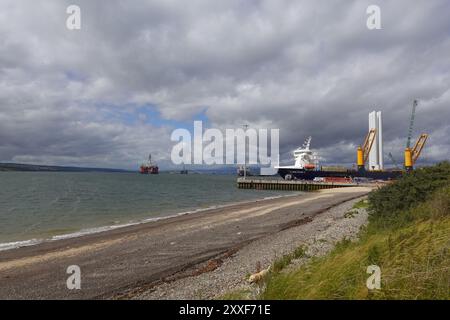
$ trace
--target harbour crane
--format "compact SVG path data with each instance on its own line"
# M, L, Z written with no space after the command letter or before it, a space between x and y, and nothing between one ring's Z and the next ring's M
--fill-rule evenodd
M418 159L421 153L428 138L428 134L421 134L419 138L416 142L413 148L414 149L406 148L405 151L405 166L406 170L411 170Z
M412 170L414 165L418 159L423 149L428 137L428 134L422 133L411 150L411 142L414 123L416 110L418 102L416 98L413 103L408 132L406 147L404 154L405 158L405 168L407 171Z
M413 149L412 150L412 154L413 166L421 154L421 153L428 138L428 134L421 134L421 135L418 140L417 140Z
M368 157L376 136L376 129L370 129L368 133L365 138L363 145L358 147L357 152L357 164L358 170L362 170L365 168L365 164L367 161Z
M416 98L413 102L412 110L410 120L407 139L406 148L411 148L411 141L415 117L416 110L418 103L417 99Z

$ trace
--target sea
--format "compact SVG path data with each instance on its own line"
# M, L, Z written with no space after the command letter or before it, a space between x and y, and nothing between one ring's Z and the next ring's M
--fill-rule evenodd
M170 217L228 205L234 203L289 195L293 192L261 190L244 190L236 188L236 177L231 175L199 174L189 174L185 175L164 173L157 175L143 175L136 173L78 173L56 172L0 172L0 251L25 246L109 230L130 225L153 221Z

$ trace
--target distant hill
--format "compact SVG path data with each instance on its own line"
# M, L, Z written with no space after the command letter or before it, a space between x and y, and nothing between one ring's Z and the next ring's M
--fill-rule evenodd
M205 174L228 175L236 175L237 173L237 166L233 165L231 166L224 166L220 167L208 168L207 166L201 167L186 167L186 171L187 170L189 174ZM247 173L251 173L253 175L259 175L260 169L259 167L247 167ZM179 173L182 168L178 169L161 170L161 174L162 172L175 173Z
M103 168L89 168L83 167L61 166L38 165L32 164L8 163L0 163L0 172L11 171L34 172L138 172L136 171L119 169ZM217 167L213 168L203 167L186 168L189 174L206 174L229 175L236 175L237 166L224 166L222 167ZM159 173L179 173L181 169L162 169ZM255 167L248 167L248 172L255 174L259 174L259 168Z
M128 172L130 171L120 169L100 168L88 168L80 167L58 166L36 165L30 164L8 163L0 163L0 171L21 171L44 172Z

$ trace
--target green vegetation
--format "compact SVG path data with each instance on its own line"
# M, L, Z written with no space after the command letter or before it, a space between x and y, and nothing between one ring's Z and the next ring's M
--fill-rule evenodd
M369 204L369 201L365 199L366 200L361 200L353 205L353 209L364 209L368 208Z
M369 194L369 225L361 231L359 240L355 242L345 240L339 243L331 253L324 257L314 259L306 265L290 272L273 270L268 280L267 287L261 298L268 299L450 299L450 163L442 163L436 166L417 170L393 183ZM366 273L368 265L378 265L381 269L381 290L368 290L365 283L370 274Z
M355 209L353 209L348 211L344 214L344 218L353 218L357 213L358 215L359 211Z
M37 165L30 164L8 163L0 163L0 172L12 172L16 171L21 172L128 172L125 170L119 169L97 168L72 167L62 166Z
M292 253L285 255L279 259L274 262L272 267L271 270L273 272L279 272L282 270L291 263L293 259L298 259L305 256L305 250L303 246L295 249Z
M250 299L251 291L242 289L243 290L238 290L230 292L220 297L219 300L243 300Z
M348 211L344 214L344 218L352 218L360 212L359 209L367 209L369 205L369 203L367 199L363 200L361 200L353 205L352 209Z

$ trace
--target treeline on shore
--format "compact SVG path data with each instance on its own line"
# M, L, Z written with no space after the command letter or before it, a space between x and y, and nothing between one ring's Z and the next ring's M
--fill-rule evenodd
M127 172L126 170L105 168L90 168L78 167L60 166L38 165L31 164L9 163L0 163L0 172L2 171L6 172L7 171L30 172Z
M261 299L450 299L450 163L446 162L434 166L415 170L397 181L370 193L366 204L361 203L357 205L366 205L369 212L369 224L361 230L358 241L341 241L326 257L314 258L308 263L294 270L275 268L268 278L266 288L261 295ZM379 266L381 285L379 289L368 288L367 279L371 276L367 272L367 266Z

